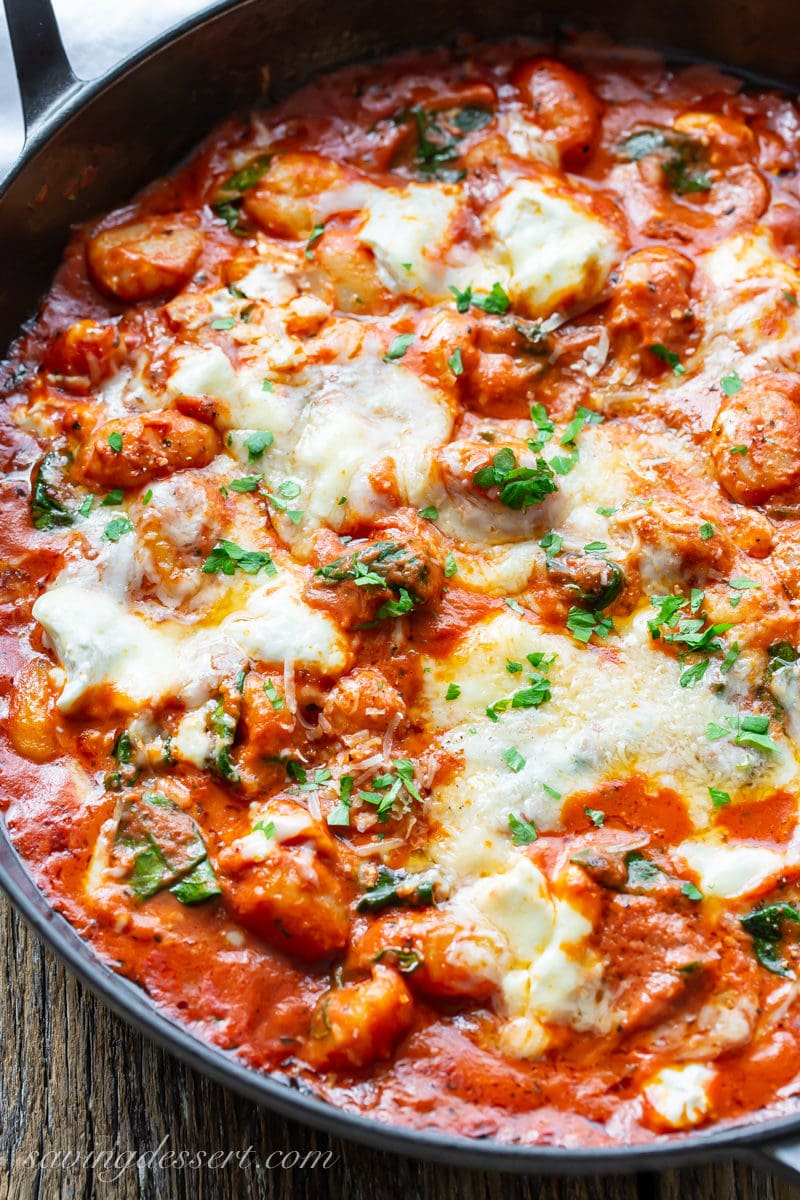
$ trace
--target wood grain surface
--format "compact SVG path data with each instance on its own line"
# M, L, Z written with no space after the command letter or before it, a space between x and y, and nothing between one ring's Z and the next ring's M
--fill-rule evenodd
M727 1163L659 1174L578 1179L523 1178L423 1164L333 1140L253 1106L162 1053L93 999L38 942L0 896L0 932L5 948L6 968L0 975L0 1122L0 1200L61 1200L232 1200L248 1196L286 1200L799 1200L800 1188L744 1166ZM254 1147L254 1154L242 1167L232 1163L215 1170L135 1165L121 1171L80 1164L86 1151L107 1151L121 1162L162 1145L175 1151L228 1152ZM332 1152L328 1168L272 1170L256 1166L255 1155L266 1158L270 1151L295 1150L304 1156L314 1149ZM75 1155L77 1166L64 1165L63 1154Z

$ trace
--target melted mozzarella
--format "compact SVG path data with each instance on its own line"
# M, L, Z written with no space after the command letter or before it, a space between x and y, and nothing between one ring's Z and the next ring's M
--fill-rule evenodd
M556 192L555 175L549 185L528 179L512 181L497 204L488 210L483 219L482 240L472 250L463 238L454 236L457 215L466 214L462 189L451 184L410 184L402 189L378 189L370 196L359 238L374 253L383 284L395 292L434 302L451 299L450 289L472 287L475 292L488 291L499 282L518 307L532 315L547 316L560 306L570 307L593 300L601 291L612 267L620 255L620 246L612 230L576 197Z
M215 624L189 625L172 619L156 623L102 592L70 584L54 587L34 604L33 614L48 634L67 677L58 705L65 712L74 711L98 686L110 687L122 708L157 702L172 693L188 703L200 703L224 676L235 673L245 661L279 663L288 660L337 676L348 665L349 653L345 639L327 616L303 604L292 580L280 579L254 587L230 606L235 610ZM202 752L199 729L186 728L186 758Z
M487 876L462 889L453 900L451 910L476 931L467 944L459 944L450 956L462 967L479 977L498 978L507 1019L500 1040L504 1052L523 1057L540 1054L549 1039L542 1022L568 1022L579 1028L596 1028L608 1018L608 1009L599 998L602 966L595 954L582 945L593 926L571 903L554 895L546 878L527 858L516 854L508 856L507 869Z
M246 436L256 428L272 431L275 443L257 463L273 495L287 478L299 484L302 493L289 506L305 514L298 525L277 511L275 517L283 537L301 551L303 542L322 522L336 528L355 514L371 519L396 507L381 480L396 485L403 502L418 505L430 487L434 450L450 436L453 422L452 407L445 397L400 363L384 363L378 340L366 339L358 356L333 363L309 364L297 386L275 385L271 392L262 388L263 371L236 375L227 357L219 349L187 352L169 384L172 391L184 390L187 382L224 400L228 426L241 432L232 436L232 447L247 465Z
M649 610L621 626L613 660L579 644L570 637L543 632L535 623L509 612L496 615L470 629L446 658L427 660L424 681L426 710L446 749L463 757L464 767L432 799L432 813L450 834L443 853L455 878L480 872L490 849L508 837L508 813L523 814L545 830L559 829L561 797L594 789L605 780L641 772L657 786L672 788L686 797L691 817L700 829L708 824L712 810L708 789L710 782L733 793L748 783L765 791L796 781L799 768L787 744L773 756L735 746L729 739L707 740L708 723L723 724L731 705L709 687L680 688L680 664L652 647L646 626ZM553 697L538 708L508 709L492 723L485 707L527 685L527 654L557 655L549 671ZM526 761L516 774L506 766L502 755L514 747ZM505 669L508 661L522 663L523 671L512 675ZM445 699L451 682L462 690L454 701Z
M701 890L706 894L726 898L741 897L761 889L768 880L779 875L787 864L787 857L763 847L744 845L727 844L711 837L702 840L684 841L676 851L699 877ZM800 861L796 851L793 857L795 863Z
M708 1091L715 1076L714 1070L700 1063L688 1063L673 1067L662 1068L644 1088L644 1096L661 1124L670 1129L676 1130L689 1128L701 1122L709 1112L711 1106Z
M444 299L448 296L445 270L441 262L447 251L450 228L461 205L460 189L452 186L433 184L410 184L404 189L376 189L370 199L367 218L359 232L359 239L373 251L381 280L390 290L419 295L423 299Z
M314 667L326 674L337 675L348 665L350 655L347 643L328 616L304 603L292 583L279 579L275 587L255 590L244 605L229 615L222 623L220 631L236 643L250 660L257 662L280 662L292 660L301 665Z
M557 195L528 179L514 184L500 201L490 221L497 262L505 267L508 292L514 301L534 314L542 315L593 299L600 293L619 253L617 240L610 229L575 200Z
M680 688L680 664L652 647L646 625L649 609L618 625L613 658L577 644L571 637L547 633L534 622L509 612L494 615L470 629L445 658L426 660L423 707L443 746L463 763L448 782L435 788L426 808L438 832L428 851L450 887L453 906L476 910L503 938L506 949L498 964L504 1026L502 1042L508 1053L536 1054L547 1045L546 1022L567 1022L575 1028L605 1029L613 1006L601 987L604 965L584 946L592 923L570 900L568 883L560 882L558 900L527 860L522 866L510 836L509 815L527 818L542 832L560 830L563 800L576 792L590 792L604 781L639 774L686 797L689 814L697 829L707 827L711 819L710 780L733 791L748 783L765 792L798 778L798 766L788 746L772 756L749 751L726 740L708 741L707 724L721 724L731 709L725 698L708 687ZM782 858L768 850L685 841L679 851L700 877L703 892L725 896L745 895L782 867ZM485 707L527 685L527 654L556 655L549 672L553 696L538 708L507 709L492 722ZM503 756L513 749L525 760L520 770L512 770ZM461 689L455 700L445 698L452 682ZM523 672L508 673L507 663L523 663Z
M165 695L174 685L177 664L172 659L173 646L123 604L104 593L83 588L73 584L64 584L47 592L37 600L33 608L33 615L49 636L67 678L57 706L66 713L74 711L87 694L104 685L127 697L133 705L144 703L153 697Z
M170 743L170 753L173 757L201 768L205 767L212 758L214 752L216 739L208 724L209 716L215 706L214 701L186 713L179 723Z

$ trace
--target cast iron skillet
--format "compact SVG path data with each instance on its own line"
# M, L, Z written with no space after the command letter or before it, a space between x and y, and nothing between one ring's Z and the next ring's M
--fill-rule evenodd
M800 4L788 0L674 0L664 5L642 4L640 0L459 0L432 0L408 5L400 23L393 7L377 0L222 0L201 18L186 21L97 81L77 81L65 56L49 0L5 0L26 122L26 145L0 189L0 356L47 287L72 224L122 202L165 171L225 113L258 99L269 81L273 94L282 94L317 70L414 45L438 44L464 29L486 38L512 34L556 36L564 21L605 32L619 40L668 48L671 55L727 62L755 78L790 79L797 70L796 47L800 41ZM67 922L53 911L28 874L0 820L0 884L27 922L94 993L140 1030L196 1068L256 1102L321 1129L379 1148L462 1165L541 1174L652 1170L730 1156L776 1170L797 1182L800 1178L800 1114L688 1135L644 1146L585 1149L511 1145L394 1128L334 1109L282 1080L252 1071L160 1013L144 992L103 965Z

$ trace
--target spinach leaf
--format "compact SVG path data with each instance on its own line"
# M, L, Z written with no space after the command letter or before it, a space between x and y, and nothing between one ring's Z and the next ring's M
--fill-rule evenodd
M167 888L183 903L196 903L219 893L219 887L199 829L194 820L165 795L154 792L126 800L123 804L113 847L119 857L131 863L128 883L139 900L144 900Z

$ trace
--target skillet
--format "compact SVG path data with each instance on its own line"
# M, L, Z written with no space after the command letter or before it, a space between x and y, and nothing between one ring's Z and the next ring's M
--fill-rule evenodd
M373 0L347 0L324 6L317 0L224 0L201 17L184 22L99 79L84 84L75 78L65 55L49 0L5 0L26 125L26 147L0 188L0 349L4 350L47 287L72 224L113 206L165 171L223 115L266 94L285 94L313 73L357 59L448 39L459 28L489 38L516 33L553 38L564 21L597 29L620 41L655 45L672 58L718 60L761 82L797 77L793 51L800 36L800 8L790 0L743 0L734 14L722 0L680 0L667 6L644 6L628 0L608 4L558 0L499 0L489 8L472 0L426 0L400 28L390 8ZM95 994L145 1034L198 1069L250 1099L323 1130L379 1148L461 1165L543 1174L653 1170L730 1156L770 1168L800 1182L800 1111L655 1141L646 1146L585 1149L516 1145L398 1129L337 1110L279 1079L254 1072L161 1014L141 990L106 967L36 888L0 821L0 884L27 922Z

